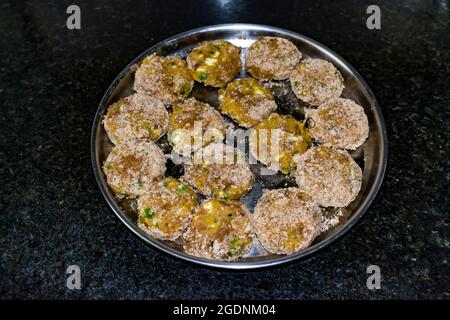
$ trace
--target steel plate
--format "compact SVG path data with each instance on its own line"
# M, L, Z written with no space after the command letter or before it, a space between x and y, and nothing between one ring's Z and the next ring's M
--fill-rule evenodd
M317 42L297 33L275 27L250 24L227 24L204 27L182 33L154 45L132 61L116 78L107 90L100 103L93 124L91 140L91 153L94 172L101 191L109 205L120 220L136 235L150 245L178 258L202 265L230 269L251 269L277 265L310 256L335 241L349 230L358 221L368 208L376 195L384 175L387 158L387 141L385 125L381 111L375 96L358 72L336 53ZM207 40L225 39L242 48L242 58L244 58L247 49L257 38L268 35L287 38L297 45L304 57L323 58L333 63L341 72L345 81L344 97L351 99L363 106L368 117L370 129L369 137L363 145L351 154L363 170L363 179L361 191L355 200L345 209L336 226L319 235L310 247L295 254L285 256L269 254L256 242L248 255L234 262L226 262L203 259L184 253L180 241L174 242L161 241L151 238L136 226L136 213L133 201L117 198L108 188L101 166L108 155L112 146L101 123L108 106L115 101L132 93L135 67L146 55L156 52L161 55L170 55L177 54L185 57L199 42ZM294 185L292 177L279 174L271 176L260 175L261 164L251 166L257 177L254 188L241 200L252 213L263 188L275 188ZM284 114L292 114L299 119L303 118L304 104L297 99L289 89L288 80L271 87L278 106L278 112ZM217 106L217 90L196 83L192 93L197 99L209 102L213 106ZM181 176L182 166L168 163L166 175ZM166 153L171 152L167 140L163 137L158 143ZM335 214L335 210L327 210L326 214L331 215ZM245 77L246 73L243 69L239 77Z

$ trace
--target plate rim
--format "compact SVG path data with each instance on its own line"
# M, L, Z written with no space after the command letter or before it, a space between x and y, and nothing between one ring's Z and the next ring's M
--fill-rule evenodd
M245 23L228 23L200 27L180 33L158 42L140 54L124 67L107 88L97 108L91 131L90 147L91 159L95 178L102 194L109 206L121 222L126 225L129 230L142 241L163 252L179 259L202 266L222 269L243 270L266 268L277 266L298 260L303 260L320 251L340 239L350 231L368 210L378 193L383 181L387 166L388 150L388 143L386 126L383 114L377 99L367 83L357 70L338 54L324 45L308 37L293 31L268 25ZM129 219L115 202L112 194L101 175L101 165L98 160L97 139L97 132L101 123L101 118L105 105L111 94L118 84L134 65L150 52L162 45L167 45L177 40L191 35L213 31L228 31L226 30L247 31L260 31L277 32L298 38L340 61L357 79L365 89L380 123L382 140L382 144L378 146L381 162L377 170L374 182L369 188L367 196L346 223L335 233L302 251L289 255L281 255L277 258L260 261L217 261L196 257L177 250L155 239L150 238Z

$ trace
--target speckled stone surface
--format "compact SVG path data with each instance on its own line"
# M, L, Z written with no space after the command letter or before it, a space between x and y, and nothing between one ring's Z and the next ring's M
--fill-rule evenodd
M98 1L95 5L87 1L39 1L32 2L2 1L0 5L0 99L1 103L0 124L0 198L0 298L76 299L81 298L157 299L180 298L375 298L450 298L449 227L450 64L450 4L446 1L376 1L382 12L381 30L369 31L365 26L367 2L359 1L248 2L231 0L198 2L160 1L146 4L133 1ZM116 218L99 192L92 170L89 150L90 130L97 106L106 88L121 69L136 56L154 43L177 33L196 27L227 22L247 22L273 25L302 33L332 48L354 66L369 83L379 100L386 120L389 140L389 160L385 179L379 194L363 219L347 236L308 260L273 269L253 272L225 272L197 267L174 259L147 246L130 233ZM65 26L67 5L77 3L82 11L82 30L68 31ZM366 288L366 267L372 263L381 267L382 289L372 292ZM73 291L66 289L66 266L78 264L82 272L82 289Z

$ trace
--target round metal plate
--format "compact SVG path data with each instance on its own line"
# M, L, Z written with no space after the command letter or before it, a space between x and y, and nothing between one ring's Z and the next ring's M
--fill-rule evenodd
M277 265L309 256L333 242L349 230L361 217L371 204L381 184L385 170L387 158L387 138L382 113L374 95L367 84L354 68L338 55L319 43L302 35L286 30L268 26L249 24L227 24L204 27L182 33L161 42L148 49L130 63L117 77L109 87L101 101L94 120L91 139L91 153L94 172L101 191L110 206L119 219L136 235L149 244L173 256L202 265L230 269L251 269ZM256 242L247 256L233 262L224 262L198 258L184 253L180 242L159 241L150 237L137 227L133 200L120 200L108 188L101 166L110 152L112 146L101 123L108 106L115 101L132 93L135 67L145 56L155 52L161 55L180 55L184 57L201 41L220 39L225 39L242 48L243 59L247 49L258 37L271 35L287 38L297 45L304 58L309 57L326 59L334 64L341 72L345 81L344 97L351 99L363 106L369 120L370 131L369 137L363 145L351 154L363 169L363 181L361 191L357 197L343 212L337 225L318 236L310 247L295 254L285 256L269 254ZM241 200L252 213L257 200L261 194L262 188L274 188L294 185L291 177L280 174L272 176L263 176L258 174L261 164L251 166L257 177L255 187ZM304 105L290 92L288 81L282 81L272 87L279 113L292 114L298 118L303 118ZM217 106L217 90L196 83L192 93L197 99L209 102L213 106ZM167 168L167 175L179 176L182 172L182 167L169 162ZM171 152L167 142L164 138L157 142L166 153ZM326 214L333 215L336 211L326 209ZM246 77L245 70L242 70L240 77Z

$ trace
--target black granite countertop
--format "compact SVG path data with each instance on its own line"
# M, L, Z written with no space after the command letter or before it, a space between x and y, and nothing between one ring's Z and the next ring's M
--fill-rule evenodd
M375 1L381 7L381 30L368 30L366 8L374 1L243 1L235 0L185 1L87 1L7 1L0 3L0 104L0 176L0 298L135 298L139 299L204 298L450 298L449 254L450 250L449 224L450 64L450 3L444 0L424 1ZM202 268L176 260L147 246L128 231L112 212L100 193L92 171L89 146L91 125L100 99L113 78L135 57L153 44L177 33L200 26L231 22L245 22L271 25L292 30L313 38L338 52L363 75L379 99L386 120L389 142L389 159L385 179L377 198L359 224L345 237L310 259L273 269L250 272L227 272ZM81 7L81 30L67 30L66 25L66 7L74 2ZM366 288L366 267L372 264L379 265L382 275L381 290L372 291ZM82 290L69 290L66 286L66 268L74 263L81 268Z

